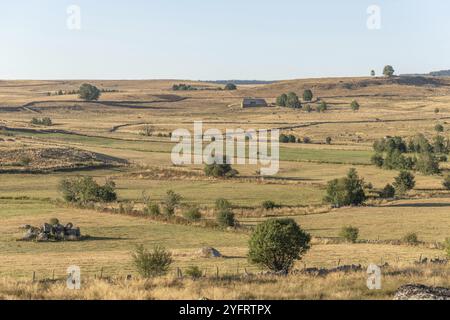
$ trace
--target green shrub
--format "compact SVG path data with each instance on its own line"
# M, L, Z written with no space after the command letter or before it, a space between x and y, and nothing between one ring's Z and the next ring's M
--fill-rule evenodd
M215 201L215 206L216 210L225 210L232 209L232 205L228 200L221 198L220 198Z
M236 85L232 83L228 83L227 85L226 83L225 90L237 90L237 86Z
M195 222L201 220L202 216L200 211L198 207L192 207L183 213L183 215L187 220Z
M305 90L304 89L303 96L303 100L306 101L311 101L313 98L313 92L309 89Z
M401 195L414 188L415 186L415 179L414 175L409 172L405 171L403 171L395 178L395 182L393 184L396 190L396 193Z
M435 128L435 131L439 133L444 132L444 128L443 125L439 124L436 124L434 130Z
M132 254L133 263L138 273L144 278L148 278L160 276L167 274L169 268L173 261L171 253L167 252L163 247L158 246L154 247L152 252L147 251L142 245L136 247L136 250Z
M420 242L416 233L407 233L402 239L403 242L409 245L413 245L415 246L419 244Z
M446 238L444 242L444 248L446 253L449 258L450 256L450 238Z
M203 272L201 270L198 266L190 266L185 270L185 274L189 277L190 277L195 280L200 278L203 276Z
M161 213L159 205L155 203L149 203L144 210L144 213L151 216L157 216L161 215Z
M329 145L332 143L332 138L331 137L327 137L326 140L326 144Z
M174 215L175 211L175 210L179 205L181 203L182 197L180 194L178 194L171 190L169 190L164 198L162 203L163 205L163 211L166 216L170 216Z
M206 164L204 170L206 176L219 178L223 178L224 177L229 178L234 177L240 173L238 171L233 169L230 164L225 163L221 164L215 163L214 164L210 164L210 165Z
M357 111L361 108L360 107L359 103L355 100L354 101L353 100L351 104L351 108L353 111Z
M380 168L383 167L384 163L384 159L383 159L382 155L378 154L374 154L376 155L373 155L371 159L371 163Z
M95 101L99 99L101 94L101 91L96 87L90 84L85 83L81 85L79 91L79 95L80 99L82 99L86 101Z
M252 234L249 243L249 261L262 266L272 271L279 272L289 272L293 266L296 260L300 260L302 256L309 250L311 238L310 235L301 229L293 219L269 219L258 225Z
M286 106L287 98L288 98L286 94L281 94L283 95L278 96L276 100L276 105L279 106L284 107Z
M450 176L448 173L444 178L443 185L447 190L450 190Z
M347 241L352 243L356 243L357 240L359 235L359 229L355 227L350 226L346 226L342 228L340 233L340 237L344 238Z
M294 92L291 92L287 94L286 107L295 109L302 108L301 103L298 97Z
M262 208L266 210L272 210L276 208L279 208L279 204L278 206L274 201L269 200L262 202Z
M89 202L112 202L117 200L117 195L115 191L115 184L112 180L108 180L103 186L99 185L92 177L75 177L75 178L62 179L59 185L59 189L62 194L65 201L69 202L85 204Z
M224 227L235 227L237 223L235 216L231 209L224 209L226 210L221 210L217 211L216 216L216 220L219 226Z
M354 168L353 168L348 171L347 177L339 179L335 179L328 182L326 191L325 202L329 203L336 207L346 206L353 205L360 205L366 200L366 196L364 190L364 180L359 178L358 174Z
M326 102L324 101L320 102L317 106L316 110L318 111L316 112L322 113L328 110L328 106Z
M380 197L386 199L390 199L395 197L395 189L392 185L388 184L383 188L383 189L380 194Z

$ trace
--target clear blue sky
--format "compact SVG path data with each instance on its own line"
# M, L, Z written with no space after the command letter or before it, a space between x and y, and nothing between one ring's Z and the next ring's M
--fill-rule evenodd
M329 76L364 76L374 68L379 75L384 64L392 64L399 73L427 72L442 69L450 69L450 1L444 0L272 0L69 0L0 0L0 79L160 79L164 78L193 79L284 79ZM81 7L81 31L71 31L66 27L67 7L75 3ZM381 30L369 30L366 25L368 5L377 4L381 9Z

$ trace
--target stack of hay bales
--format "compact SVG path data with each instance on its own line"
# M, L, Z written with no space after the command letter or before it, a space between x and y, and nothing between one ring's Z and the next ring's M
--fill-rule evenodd
M75 228L71 222L65 225L60 224L59 219L51 219L49 223L44 223L40 228L34 227L30 225L25 225L20 228L26 231L25 232L24 236L19 240L24 241L35 241L39 242L58 241L76 241L81 240L81 235L80 228Z

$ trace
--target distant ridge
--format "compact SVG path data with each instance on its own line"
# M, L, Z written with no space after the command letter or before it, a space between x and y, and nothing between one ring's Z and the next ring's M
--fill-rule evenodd
M400 76L425 76L442 77L450 77L450 70L442 70L438 71L434 71L426 74L404 74Z
M209 83L224 84L232 83L238 85L255 84L253 85L262 84L272 84L277 82L279 81L275 81L257 80L216 80L212 81L204 81Z

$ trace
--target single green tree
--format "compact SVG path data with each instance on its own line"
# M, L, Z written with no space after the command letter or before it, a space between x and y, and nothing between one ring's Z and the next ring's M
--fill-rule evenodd
M272 271L288 273L292 268L296 260L300 260L305 253L310 249L310 245L311 237L308 233L301 229L293 219L268 219L257 226L255 230L252 234L249 243L249 261L264 267Z
M309 89L305 90L304 89L303 96L303 100L308 102L312 101L313 97L313 92Z
M383 70L383 75L387 77L391 77L393 76L395 72L394 68L390 65L386 65Z
M96 87L90 84L85 83L81 85L79 91L79 95L80 99L82 99L86 101L95 101L99 99L101 94L101 91Z

